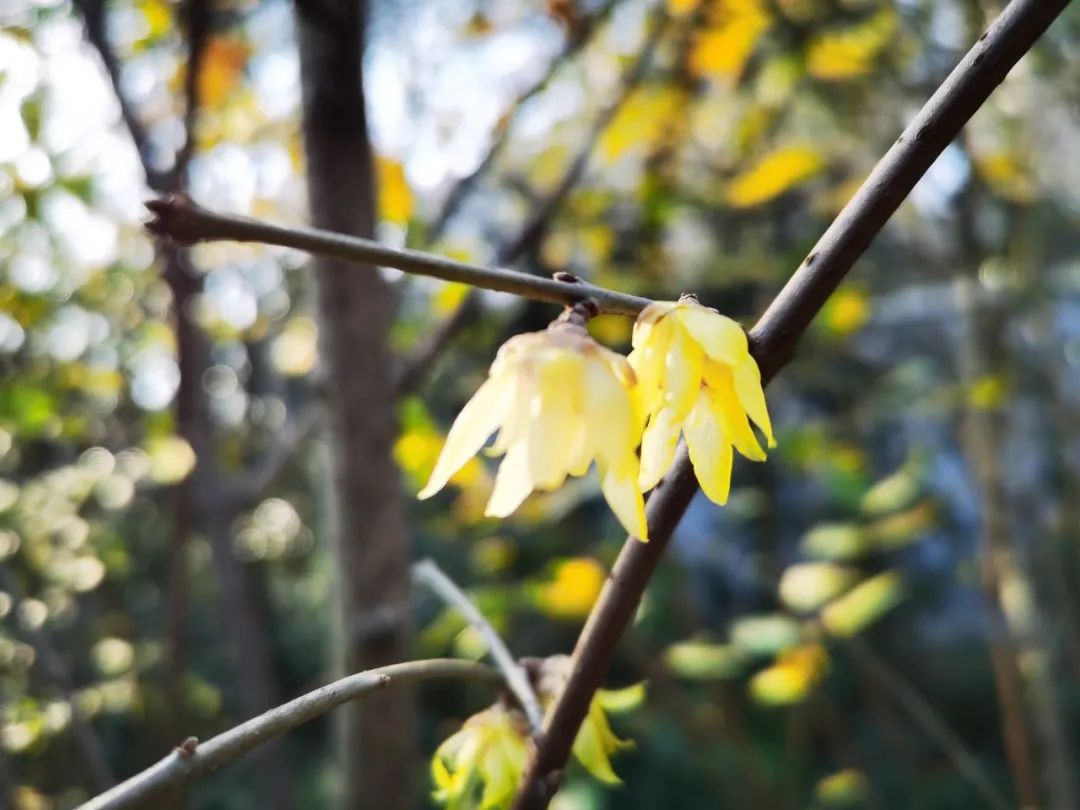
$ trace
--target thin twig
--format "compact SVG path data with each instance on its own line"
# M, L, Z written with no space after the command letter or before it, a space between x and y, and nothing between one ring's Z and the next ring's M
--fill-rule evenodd
M237 510L251 506L269 490L277 482L301 447L315 432L319 425L322 412L322 404L317 402L307 405L296 418L291 426L287 426L284 433L264 457L246 471L238 475L236 484L229 493L229 498Z
M994 89L1067 4L1069 0L1014 0L958 65L868 177L750 333L752 349L766 383L789 361L802 334L835 288L918 181ZM517 810L544 809L558 788L564 766L591 701L602 682L621 639L677 525L698 488L685 446L681 446L672 470L650 497L647 513L650 542L628 539L576 645L569 681L546 718L544 734L523 779L514 806Z
M893 668L868 645L856 636L845 640L845 644L856 660L864 665L869 672L907 712L952 761L956 767L980 793L988 805L996 810L1008 810L1011 805L997 789L977 759L953 730L942 720L934 709L906 678Z
M540 200L516 234L504 240L495 253L494 264L501 266L515 262L539 244L557 211L583 176L596 144L627 100L645 77L659 43L671 19L661 8L651 22L651 29L639 54L623 75L613 99L600 109L577 153L556 185ZM402 360L396 386L398 397L415 391L441 356L452 344L452 340L480 311L481 303L478 291L473 289L452 313L445 318L413 352Z
M559 53L549 64L544 74L517 96L503 116L486 154L471 172L458 180L447 194L442 206L427 230L424 241L429 245L434 244L442 235L448 225L479 180L490 170L509 141L512 119L527 102L546 89L560 68L587 45L591 38L611 13L620 0L608 0L575 31Z
M499 673L485 665L454 659L433 659L396 664L348 676L270 710L202 743L190 738L159 762L83 805L79 810L113 810L142 806L150 800L189 784L275 738L343 704L388 686L436 679L499 680Z
M490 290L510 293L532 299L566 305L589 299L594 300L603 313L635 315L651 302L647 299L599 287L572 277L566 280L548 279L506 269L482 267L419 251L387 247L372 240L309 228L279 226L244 217L215 212L198 205L182 194L171 194L148 202L147 206L156 217L145 225L152 232L184 245L217 240L261 243L296 249L319 255L367 265L378 265L395 268L403 272L463 283Z
M544 718L540 703L527 674L490 623L462 590L429 558L415 564L413 568L414 579L428 587L444 601L458 610L475 630L484 638L493 661L502 673L508 687L518 700L534 734L539 732Z
M153 146L148 132L137 111L122 90L121 66L114 49L109 41L105 16L105 0L74 0L74 5L83 20L87 40L99 54L119 105L122 118L135 146L145 173L148 186L159 192L167 191L169 187L168 173L158 170L153 159Z

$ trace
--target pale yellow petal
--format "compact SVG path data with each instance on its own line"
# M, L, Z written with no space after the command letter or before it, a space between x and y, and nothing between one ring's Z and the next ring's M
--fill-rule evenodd
M715 363L707 363L705 375L707 384L711 391L714 411L720 419L724 433L740 454L753 461L764 461L766 455L752 429L742 405L735 391L731 370L726 366Z
M741 327L737 322L710 309L697 304L689 303L680 307L676 315L679 321L709 357L716 361L734 366L748 356L748 343L747 338Z
M702 377L703 351L700 345L693 339L682 325L676 321L673 325L673 333L671 343L665 358L664 377L662 385L666 407L671 408L677 418L683 418L690 410L696 400Z
M586 474L593 459L593 454L588 435L586 422L583 416L576 416L572 428L573 439L571 443L571 451L569 455L569 474L573 476L582 476Z
M451 476L459 470L478 451L502 422L510 405L512 386L508 377L498 376L485 381L455 419L428 483L417 497L425 500L443 488Z
M729 496L733 460L732 445L724 435L721 422L712 402L713 394L707 389L702 389L702 394L684 424L683 430L690 458L698 481L707 497L721 505L725 504Z
M630 391L615 375L608 364L597 358L589 357L584 364L584 413L589 441L594 456L602 463L609 465L621 464L628 458L632 458L639 439Z
M538 385L533 363L519 363L506 373L510 381L511 390L508 399L507 409L498 434L488 453L495 456L502 455L513 444L526 438L531 425L533 404L538 394Z
M733 378L735 390L742 405L747 414L762 431L766 436L769 448L775 447L776 443L774 436L761 381L760 371L755 360L749 355L741 362L733 367Z
M485 516L504 518L514 512L531 492L533 487L529 473L526 442L523 440L511 445L500 465L492 494L485 510Z
M644 492L652 489L669 469L672 463L681 426L670 409L663 408L653 415L642 437L639 484Z
M584 366L599 365L594 361L586 361L579 353L569 350L555 351L542 362L538 370L538 395L532 402L532 420L528 430L528 460L531 480L536 489L553 490L563 484L571 464L577 438L577 418L582 408Z
M602 491L613 512L626 531L631 535L644 541L648 540L643 496L636 480L636 464L630 459L619 465L606 468L602 465L600 470Z
M678 307L677 302L657 301L645 307L636 319L632 333L632 348L638 348L652 337L652 327L659 322L668 314Z

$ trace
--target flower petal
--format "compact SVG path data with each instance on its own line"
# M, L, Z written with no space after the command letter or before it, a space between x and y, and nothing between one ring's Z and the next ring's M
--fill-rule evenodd
M769 447L775 447L776 443L774 436L761 382L760 371L754 358L748 355L743 361L733 367L733 378L735 390L742 405L748 415L764 433Z
M705 372L707 386L711 389L714 412L719 416L722 429L728 441L745 457L754 461L764 461L766 455L752 429L734 388L731 370L725 365L709 362Z
M533 489L527 461L527 443L523 440L511 445L499 468L492 494L485 510L485 516L505 518L516 510Z
M537 489L552 490L562 485L572 462L577 440L576 417L581 413L583 394L583 366L588 365L579 353L567 350L551 352L538 370L538 394L532 404L532 421L528 431L528 459L530 474L533 484Z
M590 708L587 716L578 733L573 746L573 754L592 775L608 784L621 784L620 780L611 767L610 755L619 749L631 745L618 739L611 730L602 708L594 701Z
M672 410L666 407L653 414L642 438L640 468L638 480L643 491L651 490L669 469L673 460L681 426L675 419Z
M664 378L662 384L666 406L672 409L677 418L684 418L693 406L700 388L702 376L703 350L682 325L676 321L672 325L673 330L672 339L665 357Z
M717 504L724 505L729 497L733 459L732 446L724 434L714 393L707 388L703 388L701 396L683 426L689 455L698 481L704 493Z
M485 381L455 419L428 483L418 495L420 499L429 498L444 487L451 476L459 470L482 446L503 421L511 400L510 377L498 376Z
M697 304L682 304L679 309L676 316L681 324L712 360L734 366L743 360L748 354L748 341L742 327L735 321L713 310Z
M642 492L636 480L636 464L631 460L621 465L605 468L601 465L601 487L606 500L617 518L627 532L643 541L647 541L647 527Z
M650 339L652 327L663 320L665 316L680 306L675 302L657 301L648 305L638 316L635 322L632 333L632 348L638 348Z
M603 464L609 466L618 465L635 458L634 452L639 440L632 399L629 390L615 375L608 364L597 358L586 358L583 369L583 411L592 454Z

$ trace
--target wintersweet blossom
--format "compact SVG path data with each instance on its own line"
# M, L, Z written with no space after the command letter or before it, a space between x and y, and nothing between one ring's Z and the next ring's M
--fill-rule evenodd
M636 377L627 359L597 344L584 329L585 318L571 309L545 331L515 335L501 347L485 381L454 421L430 479L418 497L427 498L444 488L450 477L481 449L496 429L499 435L489 453L503 456L485 515L504 518L513 512L534 489L550 491L559 488L568 476L583 476L595 459L603 493L613 512L628 532L644 540L646 533L643 496L638 483L638 461L636 453L642 420L637 410Z
M769 447L776 446L757 364L749 352L747 336L736 322L701 304L692 296L685 296L677 302L656 302L643 309L634 326L629 362L637 374L640 403L649 420L642 439L639 483L643 491L653 488L671 465L680 431L685 438L697 479L706 495L718 504L725 504L729 494L734 449L751 460L762 461L766 456L750 424L751 419L763 432Z
M513 796L528 756L526 723L522 714L498 702L493 706L469 719L460 730L444 741L437 750L432 760L432 776L435 787L434 798L451 810L463 810L467 808L500 808L508 805Z

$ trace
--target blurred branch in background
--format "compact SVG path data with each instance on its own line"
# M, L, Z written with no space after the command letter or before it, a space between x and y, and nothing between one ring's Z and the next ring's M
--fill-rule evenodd
M187 254L176 246L158 243L156 251L163 278L171 292L179 381L174 410L177 431L196 452L197 466L175 489L174 518L166 566L166 672L170 725L167 736L175 739L184 735L187 724L188 628L190 601L186 547L193 530L204 527L210 539L221 605L222 624L235 656L240 698L248 714L264 711L278 702L278 690L254 572L236 559L230 534L238 503L229 503L221 496L228 491L217 455L215 433L200 386L210 362L208 341L195 321L194 303L202 288L202 277L194 272ZM153 144L124 88L121 65L109 40L104 0L78 0L76 6L83 17L88 40L101 56L131 137L137 147L148 185L159 194L186 188L195 143L200 101L200 69L211 32L212 11L208 0L188 0L181 6L182 27L187 38L187 70L184 83L182 143L166 170L155 164ZM260 784L266 807L288 808L291 792L290 770L283 751L275 746L262 752Z
M866 643L855 635L844 640L844 644L858 664L862 665L870 674L902 707L954 764L957 769L978 791L989 807L999 810L1008 810L1012 805L997 789L976 757L964 742L949 726L904 676L890 665Z
M442 679L476 681L494 683L500 680L499 672L485 665L454 659L433 659L401 663L347 676L275 708L204 742L191 738L180 745L161 761L81 806L80 810L119 810L126 808L154 806L164 798L247 753L338 707L395 685Z
M625 103L646 76L657 48L669 26L669 17L662 11L658 11L649 22L649 31L639 54L623 74L614 98L600 109L590 126L579 150L555 186L532 207L532 212L516 233L501 242L495 253L493 264L500 266L515 263L539 246L558 209L581 180L597 143ZM453 312L433 328L430 335L402 359L395 387L399 396L415 392L423 383L444 351L451 346L454 338L476 315L481 304L479 292L472 289Z
M59 691L70 708L74 744L89 787L95 792L105 791L116 782L103 745L76 698L68 670L45 629L34 629L23 624L19 630L35 651L38 668L46 681ZM12 571L5 565L0 565L0 589L10 597L12 610L18 610L22 599L21 589Z
M438 213L426 229L424 238L427 245L432 246L437 242L483 176L494 166L508 142L513 122L521 109L533 98L545 90L562 67L588 45L596 31L604 25L620 0L607 0L601 7L572 31L563 48L550 62L545 72L513 101L500 120L488 151L474 169L455 183L448 193Z
M438 566L433 560L427 559L413 565L413 576L416 581L426 586L450 606L457 610L482 637L495 664L503 674L508 688L518 700L534 734L539 733L543 718L540 702L529 680L528 675L490 623L468 597Z
M1066 5L1069 0L1014 0L974 46L921 110L855 194L750 332L752 351L767 382L789 361L802 334L846 274L925 172ZM648 500L649 543L629 537L575 647L571 677L547 718L544 735L522 783L515 805L518 810L545 808L557 789L569 752L595 692L601 685L618 645L677 525L698 487L684 445L671 472Z

